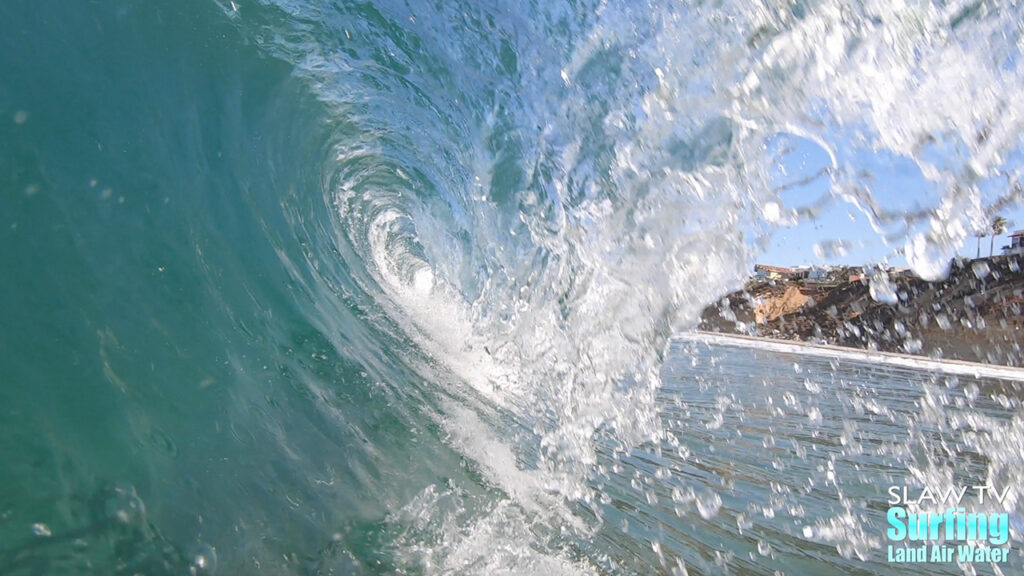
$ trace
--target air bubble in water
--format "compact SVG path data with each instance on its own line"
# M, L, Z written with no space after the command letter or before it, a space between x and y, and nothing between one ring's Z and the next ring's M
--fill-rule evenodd
M190 562L190 575L211 575L215 573L217 565L217 556L214 548L204 543L198 543L192 547L189 554Z
M112 493L105 503L105 510L107 517L113 519L122 524L132 524L142 522L146 513L144 504L137 494L133 486L129 484L119 484L113 487Z

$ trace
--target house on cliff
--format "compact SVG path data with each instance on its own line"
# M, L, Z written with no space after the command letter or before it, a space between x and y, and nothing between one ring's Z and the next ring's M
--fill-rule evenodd
M760 264L756 264L754 268L755 277L767 280L787 280L792 278L797 275L797 271L791 268L773 266Z
M1011 245L1002 247L1003 255L1024 255L1024 229L1013 232L1010 236Z

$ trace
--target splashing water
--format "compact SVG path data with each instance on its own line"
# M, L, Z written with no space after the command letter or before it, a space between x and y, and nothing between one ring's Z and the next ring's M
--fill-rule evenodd
M812 573L884 570L882 502L889 483L925 486L962 482L965 474L998 486L1019 485L1024 464L997 442L1020 437L1017 373L935 375L936 367L763 350L745 355L726 343L671 345L672 337L694 326L703 307L743 281L752 258L775 230L809 220L825 206L848 202L924 279L944 276L955 249L1019 196L1021 8L1005 3L742 2L638 5L593 2L409 4L298 0L191 1L169 9L112 0L92 9L13 2L0 9L0 76L20 79L0 89L0 177L6 282L0 362L11 383L0 387L6 421L0 449L12 465L0 488L0 573L150 572L155 573ZM790 186L777 180L778 150L795 146L817 149L828 162L807 178L827 183L822 197L792 202ZM914 206L872 178L872 166L897 159L910 167L924 192ZM897 296L887 278L876 276L871 296L888 303ZM816 249L842 250L839 238ZM1016 494L1005 505L1020 517Z

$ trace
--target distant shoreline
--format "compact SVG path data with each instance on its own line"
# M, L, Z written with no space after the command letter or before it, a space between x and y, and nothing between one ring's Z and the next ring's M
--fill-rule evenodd
M930 282L904 271L874 271L869 275L859 268L840 267L824 268L815 280L791 275L774 279L758 276L750 278L742 289L726 295L703 310L698 330L734 335L751 335L786 341L811 342L918 357L1013 367L1024 365L1024 258L1016 255L952 261L947 277Z
M711 332L698 330L677 335L675 339L695 342L716 344L773 351L791 352L805 354L809 351L814 351L816 356L827 356L839 359L852 358L863 360L881 360L888 364L920 369L929 369L949 374L1006 379L1024 382L1024 368L951 359L939 359L902 353L872 350L826 344L821 344L765 337Z

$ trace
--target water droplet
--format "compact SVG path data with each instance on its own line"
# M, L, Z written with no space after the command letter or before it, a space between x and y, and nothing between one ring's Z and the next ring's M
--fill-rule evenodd
M813 251L816 257L823 260L827 259L840 258L846 256L848 252L848 243L841 240L831 240L818 243L813 246Z
M812 407L807 413L808 418L812 424L820 424L823 420L821 411L816 407Z
M899 320L895 320L893 323L893 328L895 332L901 336L907 336L907 329L905 325Z
M14 123L20 125L25 123L29 119L29 115L27 111L23 110L18 110L14 115L13 119Z
M753 526L753 521L744 514L742 513L737 516L736 521L739 532L742 534L744 530L750 530Z
M987 262L981 261L974 261L972 264L972 270L975 276L979 279L983 279L987 277L990 273L990 268Z
M51 529L46 525L41 523L37 523L32 525L32 530L35 535L41 537L51 537L52 533Z
M979 394L979 387L975 383L971 383L964 387L964 393L967 398L972 402L976 400Z
M892 305L897 304L899 300L894 287L885 272L877 272L870 276L869 291L871 298L877 302Z
M952 249L946 244L919 233L907 239L904 249L904 253L910 266L916 274L924 280L933 281L943 280L949 275Z
M698 511L704 520L709 520L715 516L716 516L722 504L721 497L716 493L712 493L697 500L697 505Z

